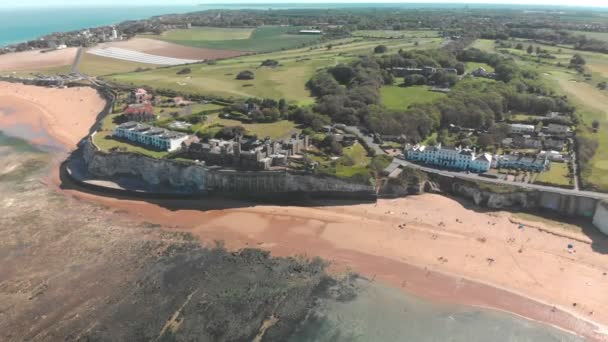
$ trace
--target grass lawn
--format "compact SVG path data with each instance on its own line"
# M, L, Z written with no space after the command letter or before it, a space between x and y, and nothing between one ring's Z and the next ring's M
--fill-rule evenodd
M92 76L108 75L112 74L130 72L137 70L139 68L156 68L158 65L134 62L111 58L93 55L85 52L82 56L79 67L80 72Z
M372 53L374 47L380 44L386 45L390 48L406 50L416 48L413 42L400 39L384 40L355 40L351 38L332 42L333 47L329 50L326 43L304 48L264 54L244 56L218 61L214 65L203 64L189 66L193 71L187 75L176 75L183 67L162 68L144 72L135 72L113 75L109 79L116 82L129 85L173 89L185 94L190 94L219 96L227 98L260 97L279 99L284 98L289 102L305 105L315 102L304 84L310 79L317 69L345 62L361 53ZM236 75L242 70L252 70L255 74L255 79L248 81L235 80ZM433 47L439 46L440 39L421 39L418 48ZM266 59L276 59L281 65L276 68L260 67L260 63Z
M470 47L479 49L480 50L490 52L494 52L495 50L495 41L491 39L477 39Z
M247 32L248 29L199 28L188 30L176 30L170 31L161 35L147 35L146 38L160 39L187 46L228 50L258 52L265 52L297 48L319 40L322 37L313 35L301 35L296 32L301 28L295 27L265 26L261 26L251 31Z
M219 114L211 114L207 116L207 121L201 125L193 126L193 129L203 132L210 130L213 132L219 131L222 126L242 126L246 129L248 133L257 135L261 140L267 136L273 139L285 138L294 133L299 131L294 122L286 120L283 120L271 123L256 123L246 124L237 120L225 119L219 117Z
M141 37L165 40L171 42L196 41L219 41L226 40L249 39L254 29L252 28L229 28L207 27L194 27L190 29L177 29L166 31L159 36L157 35L141 35Z
M382 102L387 108L397 110L404 110L410 105L418 103L427 103L432 102L440 98L445 96L445 94L436 92L429 91L427 86L413 86L409 87L391 86L386 86L381 88L381 96Z
M311 154L310 157L319 163L320 170L325 173L337 176L343 178L350 178L356 175L370 176L368 166L371 160L363 146L357 142L352 146L344 148L342 157L333 161L327 156L323 157Z
M488 72L494 72L494 68L491 66L487 64L483 63L471 62L467 62L465 71L468 73L469 73L481 67L485 69Z
M554 185L562 187L572 187L570 180L568 165L567 163L558 163L552 162L549 170L544 172L539 173L535 180L535 183L551 185Z

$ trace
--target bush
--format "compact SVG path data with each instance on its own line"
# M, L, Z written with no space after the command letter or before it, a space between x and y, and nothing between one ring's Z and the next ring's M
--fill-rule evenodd
M387 46L383 45L379 45L374 48L374 53L386 53L388 50Z
M255 74L252 71L246 70L245 71L239 72L236 77L237 80L252 80L255 78Z
M261 66L272 67L277 67L279 64L279 62L275 60L269 59L265 60L261 63Z
M190 74L192 72L191 68L186 68L188 67L184 68L180 70L175 74L180 75Z

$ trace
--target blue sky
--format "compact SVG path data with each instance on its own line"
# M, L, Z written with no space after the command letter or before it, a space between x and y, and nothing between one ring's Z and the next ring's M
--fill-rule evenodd
M182 0L80 0L0 0L0 7L36 7L79 6L97 6L102 5L109 6L157 5L171 6L182 5L194 5L208 3L304 3L323 3L327 2L336 3L371 3L375 1L371 0L298 0L294 1L282 0L233 0L228 1L216 0L212 1ZM415 0L411 1L397 0L384 0L378 2L387 3L402 3L406 2L421 3L489 3L502 4L506 3L515 4L534 4L557 5L608 7L608 0L470 0L466 1L460 0Z

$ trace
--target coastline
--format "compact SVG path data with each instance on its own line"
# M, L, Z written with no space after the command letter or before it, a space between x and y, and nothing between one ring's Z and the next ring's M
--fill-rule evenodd
M206 201L172 201L152 203L97 196L73 190L60 190L58 170L54 168L49 184L67 195L113 208L118 219L133 219L160 224L167 230L190 232L208 245L215 240L224 240L228 248L258 247L279 255L305 254L332 260L334 272L343 272L349 269L424 298L501 310L562 328L598 341L604 340L605 336L594 333L594 327L585 321L584 308L602 308L608 300L595 286L585 292L586 286L569 284L568 294L581 292L578 310L568 309L568 298L551 298L554 292L536 285L527 291L531 281L525 272L505 277L519 261L532 269L538 268L538 264L558 268L542 275L548 279L554 278L563 262L574 269L573 275L582 275L589 264L600 270L601 261L592 249L592 244L582 246L577 256L568 255L562 245L569 240L531 228L521 232L510 222L508 213L480 213L444 196L429 195L393 200L382 200L375 204L304 208L245 204L240 208L213 210L179 209L179 207L204 207ZM95 90L89 89L94 93L87 95L87 103L98 112L82 114L69 106L78 106L80 101L74 101L60 114L56 110L20 116L13 122L46 130L69 151L86 134L103 106L103 100L97 103ZM527 239L526 252L511 255L510 248L520 246L509 242L510 235L523 233ZM469 257L473 253L499 254L492 266L486 266L486 261ZM23 99L43 98L47 88L34 88ZM604 324L608 321L608 313L597 312L592 318ZM485 221L494 221L500 229L491 228L486 234ZM559 302L554 313L549 305L540 303L539 298L547 302ZM601 283L602 276L599 272L592 277L594 284ZM37 103L43 109L50 105L42 101ZM454 218L468 221L468 228ZM545 238L550 241L550 249L545 246ZM68 129L70 134L65 133L66 125L77 130ZM63 115L71 120L57 120ZM407 220L405 228L397 227ZM535 252L528 256L528 247ZM514 261L502 263L510 257ZM477 241L483 237L486 242Z

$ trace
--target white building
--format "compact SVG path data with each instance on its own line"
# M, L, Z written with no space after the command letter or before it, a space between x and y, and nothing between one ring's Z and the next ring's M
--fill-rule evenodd
M510 125L511 129L511 133L518 134L527 134L534 133L535 129L535 125L519 124L512 124Z
M318 35L322 34L322 32L321 30L313 29L306 29L298 31L300 32L298 33L302 34L309 34Z
M116 127L113 133L114 137L128 140L132 142L138 143L154 149L166 151L175 151L181 147L181 143L188 139L188 135L182 133L170 131L165 129L148 125L135 122L127 122Z
M113 27L112 30L111 35L111 39L114 40L118 40L118 33L115 27Z
M550 160L551 161L558 162L562 162L564 161L564 157L560 152L551 150L549 151L542 151L538 154L538 158L543 159L541 158L546 158Z
M444 148L440 145L432 146L417 145L412 148L407 149L403 152L407 160L452 169L482 173L488 171L492 162L492 155L485 153L476 155L475 151L465 148Z

